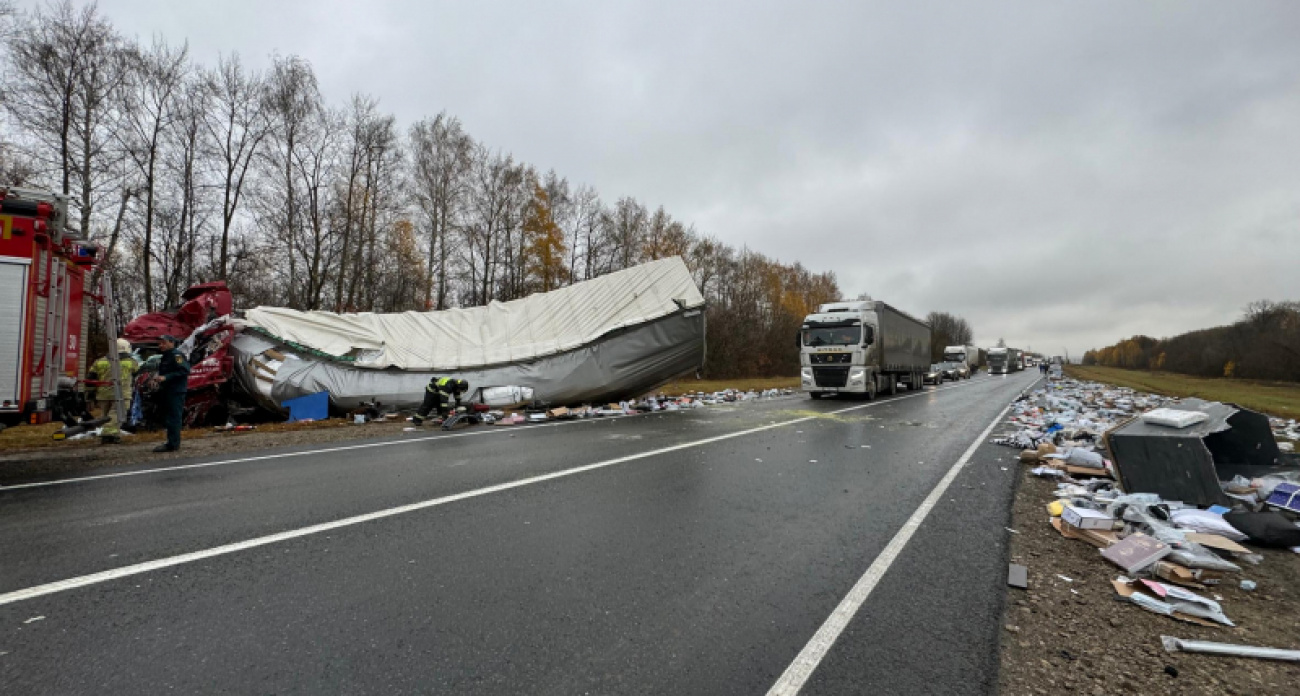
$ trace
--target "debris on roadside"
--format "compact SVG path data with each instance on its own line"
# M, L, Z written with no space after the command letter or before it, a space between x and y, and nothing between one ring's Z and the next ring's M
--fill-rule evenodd
M1008 571L1008 585L1020 589L1027 589L1027 567L1017 564L1009 564Z
M1268 602L1272 599L1251 580L1239 578L1243 567L1261 564L1266 558L1253 547L1300 548L1300 462L1277 439L1300 437L1296 422L1276 420L1237 405L1152 395L1096 383L1053 378L1046 387L1021 395L1013 405L1006 432L997 433L991 442L1020 450L1019 458L1034 476L1051 479L1055 494L1047 502L1047 521L1062 537L1092 545L1122 572L1111 583L1120 599L1151 612L1207 627L1235 627L1218 595L1213 599L1196 592L1231 585ZM1037 571L1064 577L1048 564Z
M1249 657L1263 659L1300 662L1300 650L1291 650L1202 641L1186 640L1168 636L1161 636L1161 642L1167 652L1172 653L1178 652L1199 653L1226 656Z

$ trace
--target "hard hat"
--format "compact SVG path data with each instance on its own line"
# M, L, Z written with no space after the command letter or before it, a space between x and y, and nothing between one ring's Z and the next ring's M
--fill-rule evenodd
M116 345L118 353L131 353L132 349L130 342L123 338L116 339Z

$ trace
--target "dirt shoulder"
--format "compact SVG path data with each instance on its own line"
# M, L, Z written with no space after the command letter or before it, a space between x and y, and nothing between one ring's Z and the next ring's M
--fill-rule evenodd
M1206 628L1148 612L1130 603L1119 601L1110 581L1123 572L1103 559L1096 548L1080 540L1065 539L1050 524L1046 505L1054 499L1055 483L1029 474L1030 466L1022 466L1022 477L1014 504L1010 559L1028 568L1028 590L1008 588L1001 644L1000 694L1183 694L1295 694L1300 692L1300 665L1252 659L1165 652L1159 637L1163 636L1300 650L1300 555L1284 550L1255 549L1265 557L1259 566L1245 565L1243 572L1200 594L1222 597L1223 611L1237 627ZM1239 588L1238 579L1255 580L1259 588L1250 593Z

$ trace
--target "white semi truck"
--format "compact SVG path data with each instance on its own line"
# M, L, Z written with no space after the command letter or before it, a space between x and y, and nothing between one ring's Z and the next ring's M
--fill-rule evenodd
M872 400L878 393L896 393L899 382L914 390L920 389L930 365L930 326L882 302L866 300L837 302L820 305L815 313L805 318L798 337L801 353L801 389L816 398L835 393L861 394Z
M959 363L966 367L967 377L976 373L982 364L980 358L980 350L973 346L948 346L944 348L943 361L947 363Z

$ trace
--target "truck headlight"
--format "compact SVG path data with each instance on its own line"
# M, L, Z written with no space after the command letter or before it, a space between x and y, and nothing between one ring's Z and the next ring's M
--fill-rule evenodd
M863 383L865 380L865 368L861 367L852 367L849 372L849 383Z
M801 378L802 382L808 384L812 383L813 379L812 369L809 367L801 367Z

